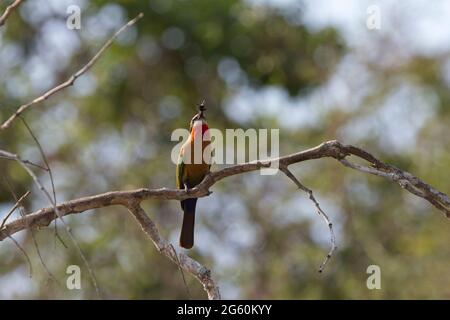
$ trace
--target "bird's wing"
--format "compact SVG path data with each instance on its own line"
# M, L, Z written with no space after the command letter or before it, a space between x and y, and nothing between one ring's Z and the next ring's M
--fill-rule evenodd
M176 167L176 184L178 189L184 189L183 179L184 169L184 163L182 159L182 157L181 157L178 159L178 163Z

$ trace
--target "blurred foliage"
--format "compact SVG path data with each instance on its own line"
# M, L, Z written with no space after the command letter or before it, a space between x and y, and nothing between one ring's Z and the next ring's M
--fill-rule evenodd
M378 64L368 60L358 61L371 76L371 88L356 108L331 108L319 113L320 119L315 126L285 126L279 115L295 111L281 106L277 114L260 112L265 105L253 105L251 118L242 121L239 109L230 110L229 99L245 87L256 91L275 86L284 89L288 100L302 99L322 90L344 58L352 54L338 30L331 28L312 30L301 21L292 21L282 10L235 0L83 1L81 29L50 35L55 25L65 29L66 6L28 0L1 30L0 65L0 120L5 120L17 106L63 80L88 61L113 31L141 11L146 16L104 54L89 74L81 77L73 87L32 108L25 117L45 149L55 177L58 201L114 190L175 185L175 165L169 160L172 147L171 132L176 128L186 128L200 99L207 98L207 115L211 128L280 128L281 153L286 154L332 139L345 137L342 130L351 124L373 116L391 93L398 91L401 84L409 83L427 92L429 107L433 112L420 130L412 148L399 152L383 145L382 128L356 139L357 143L386 161L416 174L443 191L450 191L449 87L441 73L447 55L428 57L414 55L395 65ZM311 204L284 176L264 177L254 173L228 179L214 186L213 195L199 201L196 231L196 247L188 253L211 268L226 298L334 299L339 298L450 298L450 275L446 269L450 261L450 224L430 205L406 193L393 183L346 169L331 160L319 160L294 167L295 172L304 183L315 190L316 196L335 222L339 248L323 275L316 272L328 249L328 233ZM121 207L109 207L67 218L96 275L104 297L134 299L189 298L177 267L158 253L130 215ZM63 285L67 265L79 264L83 271L83 291L71 291L59 288L41 266L29 230L15 236L30 256L33 264L33 278L27 278L27 264L20 251L8 240L0 244L0 298L95 298L95 293L79 256L60 226L60 231L68 249L55 240L53 227L33 232L45 261ZM149 200L144 207L158 225L162 234L176 244L181 221L179 203ZM2 160L0 170L12 183L16 194L33 191L25 204L29 213L47 204L28 176L17 164ZM0 147L37 162L42 162L33 140L18 120L11 129L0 133ZM382 290L368 290L366 269L369 264L378 264L382 271ZM0 185L0 207L3 215L13 201L3 178ZM204 298L205 294L197 281L187 274L191 298ZM48 45L47 39L56 38L67 47L67 56ZM48 188L51 182L45 172L37 172ZM380 39L379 48L390 52L389 44ZM394 126L399 119L390 117ZM321 110L319 104L310 108Z

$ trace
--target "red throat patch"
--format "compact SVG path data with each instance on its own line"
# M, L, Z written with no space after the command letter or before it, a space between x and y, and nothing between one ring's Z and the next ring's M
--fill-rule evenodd
M202 128L202 134L203 134L209 129L208 125L204 122L203 121Z
M208 123L203 122L202 125L201 130L201 134L202 138L204 134L208 129L209 131L209 128L207 124ZM197 130L193 128L191 132L191 133L192 138L195 138L198 133L199 130L197 128Z

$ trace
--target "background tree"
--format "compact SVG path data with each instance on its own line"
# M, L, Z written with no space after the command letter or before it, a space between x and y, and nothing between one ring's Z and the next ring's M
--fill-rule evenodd
M426 42L431 26L417 27L415 40L408 37L413 21L435 21L442 30L447 22L420 6L380 3L382 10L382 30L370 31L365 26L367 4L354 4L342 11L353 13L348 29L338 21L323 21L330 9L320 1L308 5L294 0L288 3L247 1L75 1L82 9L82 30L68 30L65 25L69 2L26 0L0 30L0 121L6 120L17 106L68 78L95 53L112 32L141 11L146 16L123 35L75 85L30 110L24 115L45 151L54 176L57 202L108 191L175 185L174 166L169 160L173 144L169 139L173 129L187 126L196 105L204 96L208 102L208 123L214 128L280 128L281 154L288 154L334 138L363 147L385 161L415 174L444 192L450 190L449 167L449 50L437 36ZM328 247L328 232L309 201L286 178L268 179L255 174L234 177L215 186L213 195L199 202L195 248L190 254L211 268L226 298L447 298L450 277L445 270L450 258L447 244L450 225L434 208L385 180L344 169L332 161L321 160L295 167L294 173L314 191L335 224L339 250L323 275L316 271ZM96 213L67 218L107 298L188 298L179 269L156 251L123 208L109 207ZM83 268L83 291L70 291L59 288L40 265L30 232L25 231L14 237L28 253L34 266L33 278L28 278L27 262L12 241L0 243L0 298L95 298L95 293ZM32 191L23 203L30 212L47 205L25 171L14 162L0 161L3 176L0 192L2 215L14 204L7 181L18 195ZM59 232L68 249L55 239L52 227L34 233L43 258L55 277L63 282L68 264L84 265L63 231ZM182 215L178 202L152 201L144 204L165 237L176 243ZM0 134L0 147L40 163L39 149L20 120ZM366 268L375 263L382 269L382 291L366 289ZM204 298L202 288L191 276L185 276L192 298ZM47 173L40 172L39 178L50 187ZM332 17L346 18L344 12L334 10Z

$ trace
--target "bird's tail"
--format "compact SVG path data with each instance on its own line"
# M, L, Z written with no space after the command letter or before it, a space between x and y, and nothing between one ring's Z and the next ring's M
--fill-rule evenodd
M184 212L181 233L179 242L181 247L188 249L192 248L194 243L194 233L195 213L197 198L189 198L191 199L182 200L181 205Z

